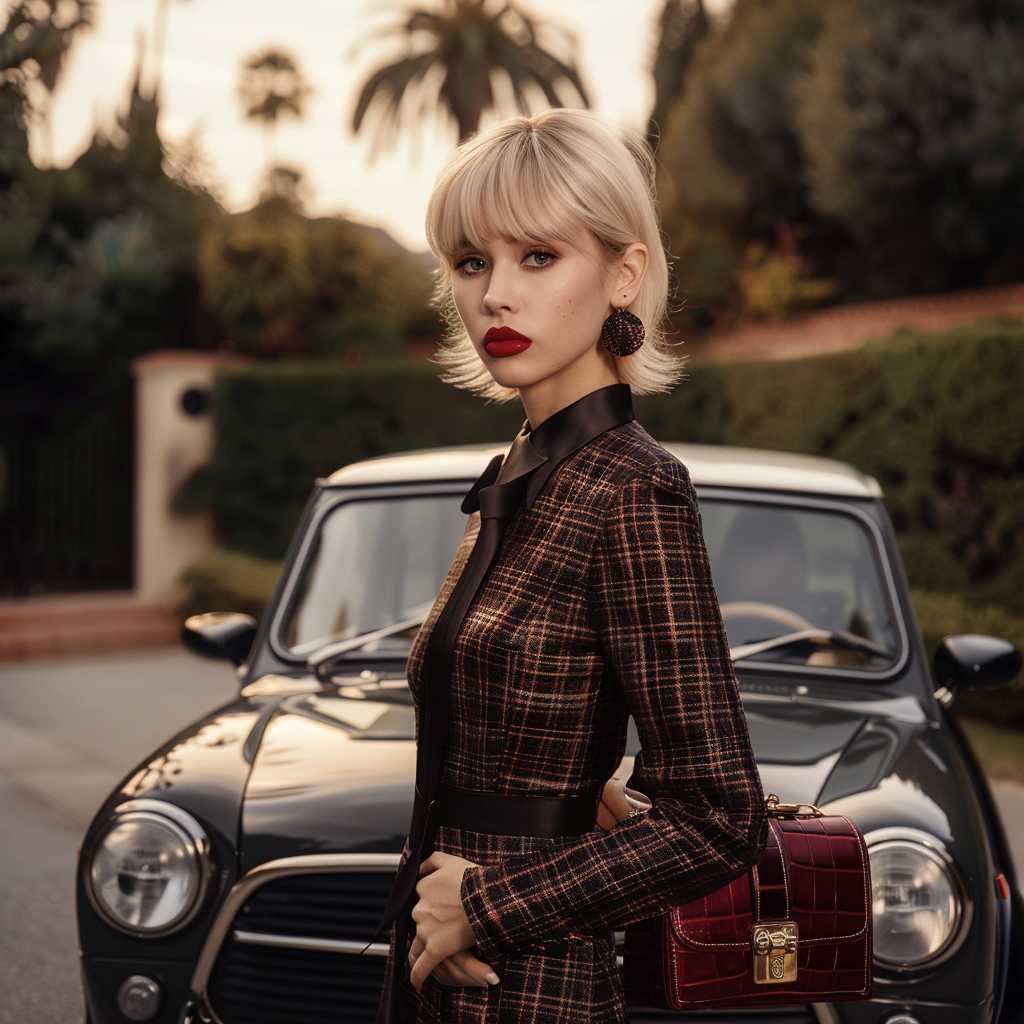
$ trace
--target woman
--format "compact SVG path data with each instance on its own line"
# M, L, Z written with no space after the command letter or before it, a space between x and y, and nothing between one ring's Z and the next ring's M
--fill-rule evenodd
M528 421L505 460L495 459L467 497L468 528L441 592L410 653L409 677L418 713L417 799L407 852L383 922L396 928L380 1020L445 1022L626 1022L612 931L723 886L756 862L765 841L763 801L702 538L695 495L685 468L634 422L629 394L665 390L679 374L661 334L669 281L653 194L653 159L643 142L582 111L552 110L504 122L460 147L437 183L428 211L428 238L441 263L440 297L454 327L444 356L450 381L498 399L520 398ZM654 806L606 831L594 827L599 794L623 756L630 713L643 743L631 782Z

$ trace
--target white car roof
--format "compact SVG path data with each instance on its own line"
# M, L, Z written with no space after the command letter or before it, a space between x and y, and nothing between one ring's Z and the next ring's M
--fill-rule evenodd
M687 467L695 486L712 486L860 498L880 498L883 492L875 479L842 462L823 458L772 451L713 445L668 443L664 446ZM333 473L325 482L331 486L355 486L438 481L474 481L493 457L508 450L509 444L484 444L432 449L378 457L349 465Z

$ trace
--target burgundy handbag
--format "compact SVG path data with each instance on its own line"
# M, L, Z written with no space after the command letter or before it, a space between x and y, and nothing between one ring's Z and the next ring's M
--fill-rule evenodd
M623 980L629 999L677 1011L727 1006L758 1006L865 998L870 995L872 952L871 890L867 849L860 829L846 817L824 815L812 805L782 805L773 794L766 799L770 831L765 851L758 864L732 883L703 898L626 929Z

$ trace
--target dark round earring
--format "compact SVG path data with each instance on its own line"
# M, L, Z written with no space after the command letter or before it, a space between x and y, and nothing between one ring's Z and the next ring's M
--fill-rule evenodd
M638 351L644 342L645 330L642 320L627 309L616 309L607 318L602 326L601 339L605 347L612 355L620 357L631 355Z

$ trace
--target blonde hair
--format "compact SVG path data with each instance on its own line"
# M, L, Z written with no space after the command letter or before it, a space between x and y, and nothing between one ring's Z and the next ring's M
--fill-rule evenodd
M571 240L583 227L594 236L610 260L618 259L633 242L644 242L648 251L648 270L637 296L628 308L644 322L647 339L636 354L615 358L619 378L637 395L668 391L681 375L683 362L672 353L664 334L670 274L661 235L654 185L654 157L644 139L586 111L557 108L532 117L513 117L468 140L456 150L436 182L427 210L426 232L429 245L440 261L435 299L450 329L437 359L445 368L444 379L493 399L510 400L518 393L494 382L472 345L454 305L452 293L452 262L465 244L482 245L487 238L504 238L516 241Z

